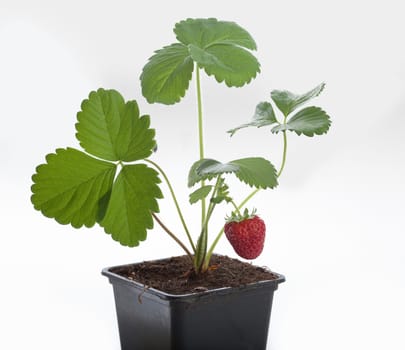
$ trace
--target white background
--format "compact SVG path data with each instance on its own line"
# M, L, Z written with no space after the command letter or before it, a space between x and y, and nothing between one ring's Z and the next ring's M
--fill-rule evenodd
M265 156L279 167L281 155L281 138L264 129L244 130L229 139L226 130L249 120L256 104L268 99L271 89L288 89L301 94L324 80L328 87L313 103L322 107L332 116L333 124L329 135L313 138L290 136L287 164L277 190L259 193L251 203L266 221L268 232L265 250L255 264L268 266L286 275L288 281L276 291L270 329L271 350L313 350L404 349L405 295L404 211L405 55L402 1L217 1L206 0L199 3L191 1L0 1L0 141L1 179L0 208L1 221L0 252L1 285L0 292L0 349L77 349L118 350L119 346L111 286L99 271L106 266L180 254L181 250L158 228L149 233L148 240L136 249L121 247L99 228L77 230L46 219L30 205L30 178L36 166L57 147L78 146L74 133L75 118L81 102L91 90L101 87L118 89L127 99L137 99L142 113L151 114L160 150L153 158L169 172L190 224L197 231L199 209L187 207L186 177L189 166L198 158L195 93L193 83L182 103L172 106L148 105L141 95L138 78L143 66L154 50L176 41L171 29L177 21L190 17L213 17L237 22L251 33L258 45L257 56L262 65L262 75L242 89L229 89L204 76L203 86L207 156L226 161L245 156ZM161 203L161 216L173 230L180 227L168 200ZM217 252L235 256L225 238L218 246ZM213 219L213 233L222 225L223 212ZM236 186L237 198L242 198L248 189Z

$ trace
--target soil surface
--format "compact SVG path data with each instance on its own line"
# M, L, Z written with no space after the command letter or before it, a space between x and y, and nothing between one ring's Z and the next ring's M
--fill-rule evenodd
M151 287L170 294L186 294L196 292L203 292L211 289L215 289L225 287L234 287L248 284L260 281L276 279L278 276L274 274L266 268L257 266L224 256L214 255L211 260L211 265L207 272L197 275L194 274L190 258L186 256L173 257L168 259L144 262L111 269L111 271L129 279L134 280L143 284L150 288Z

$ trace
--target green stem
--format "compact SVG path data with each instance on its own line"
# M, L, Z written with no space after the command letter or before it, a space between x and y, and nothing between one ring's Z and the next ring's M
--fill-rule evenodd
M240 216L242 216L240 211L241 207L240 209L232 199L231 201L230 201L233 206L234 206L236 213Z
M208 224L212 214L216 205L216 203L211 200L217 196L221 181L221 177L222 176L218 175L217 180L212 193L210 201L206 218L204 225L204 228L207 233L208 228Z
M211 259L213 252L215 248L218 243L224 232L224 227L222 227L222 228L211 245L211 246L206 255L203 267L203 271L204 271L209 268L209 263Z
M200 71L200 67L196 63L196 86L197 94L198 116L198 123L199 145L199 154L200 160L204 158L204 148L203 125L203 120L202 103L201 92ZM201 221L203 227L206 215L206 203L205 199L201 199ZM201 188L205 185L204 181L201 182Z
M282 163L278 173L277 176L279 178L282 173L286 162L287 148L287 137L286 130L283 130L283 152Z
M164 179L165 180L170 192L176 208L178 214L189 241L193 250L194 253L195 251L195 246L192 239L189 231L185 221L174 191L172 186L167 176L161 167L156 163L148 159L143 159L147 162L151 164L160 172Z
M208 224L213 212L216 205L212 200L210 200L206 217L205 221L203 224L200 237L199 237L194 264L196 272L205 271L201 266L205 266L205 261L207 254L208 230ZM213 198L218 194L219 185L221 182L221 178L222 177L218 176L211 198Z
M257 194L261 189L262 188L258 188L253 191L239 204L238 208L239 210L245 206L247 202Z
M151 212L151 213L153 217L158 223L166 233L168 233L170 237L176 241L186 253L193 262L193 257L192 255L184 244L178 239L176 235L171 232L163 223L157 216L155 213Z

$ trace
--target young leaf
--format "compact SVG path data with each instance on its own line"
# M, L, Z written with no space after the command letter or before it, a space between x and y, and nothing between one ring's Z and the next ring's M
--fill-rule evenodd
M173 104L180 101L188 87L193 74L194 64L190 56L188 49L185 45L179 43L175 43L156 51L154 55L150 58L148 63L146 64L140 77L143 95L149 103L154 103Z
M65 149L57 149L55 153L47 155L46 159L47 163L38 166L32 178L33 182L31 189L33 193L31 200L35 208L43 213L46 217L55 218L60 224L70 224L76 228L83 226L90 227L94 225L100 212L101 206L101 201L106 198L111 190L116 170L115 164L99 160L91 157L82 152L71 148Z
M277 123L277 121L272 105L268 102L260 102L256 107L254 115L251 122L241 125L235 128L231 129L227 131L232 136L240 129L252 126L253 127L257 127L259 128L264 126L271 125Z
M219 178L218 189L215 197L212 197L210 201L213 203L218 204L222 202L223 201L229 202L233 200L232 199L229 194L229 187L227 186L223 177Z
M273 188L277 186L277 174L273 165L267 160L263 158L257 157L255 158L247 158L236 160L226 163L221 163L212 159L204 159L194 163L189 174L189 186L192 186L196 183L203 180L211 179L221 174L230 173L234 173L238 178L240 180L251 186L258 188Z
M229 197L227 197L222 195L218 195L214 197L210 200L212 203L219 204L223 201L226 200L224 201L229 201Z
M271 93L271 97L277 106L284 115L285 116L289 115L290 113L303 104L313 98L318 96L323 90L325 86L325 83L322 83L316 87L308 92L304 94L298 95L286 90L280 91L282 90L273 90Z
M136 101L129 101L126 103L121 95L116 90L110 90L98 89L97 91L93 91L89 94L89 98L83 101L81 106L82 110L77 115L78 123L76 123L76 136L84 150L93 155L103 159L114 161L133 161L145 158L149 156L155 146L154 138L155 134L154 130L149 128L150 122L148 116L139 117L139 110Z
M289 119L287 123L274 127L272 130L273 133L277 133L284 130L290 130L295 132L299 135L303 134L307 136L311 137L315 135L320 135L326 133L329 129L331 122L329 116L321 108L312 106L303 109L298 112L293 116Z
M156 171L143 164L136 164L134 165L127 165L123 167L114 184L105 216L99 224L104 227L105 232L111 234L113 239L120 242L123 245L132 247L139 245L139 242L146 239L146 230L153 228L153 220L151 212L158 212L159 210L157 199L162 198L162 194L158 185L160 180Z
M189 195L189 200L190 204L193 204L207 197L208 195L211 191L213 186L209 185L207 185L200 188L193 192Z

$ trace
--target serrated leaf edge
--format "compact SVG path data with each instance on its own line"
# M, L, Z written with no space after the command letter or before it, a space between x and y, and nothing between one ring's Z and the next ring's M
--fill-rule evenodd
M294 132L299 136L304 135L308 137L312 137L316 135L320 136L326 134L329 130L332 123L330 116L321 108L316 106L308 106L298 111L292 116L289 119L285 124L281 124L276 126L271 129L272 134L276 134L281 131L289 131ZM289 128L289 121L295 116L302 111L308 108L315 108L325 114L327 121L327 127L325 130L321 131L317 131L311 132L311 133L298 131L292 128Z

